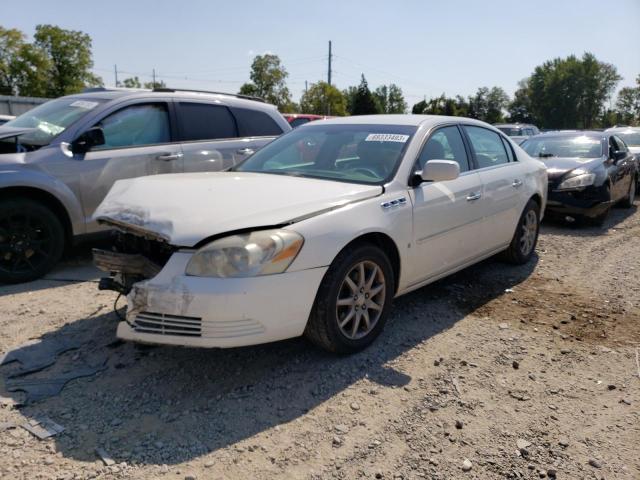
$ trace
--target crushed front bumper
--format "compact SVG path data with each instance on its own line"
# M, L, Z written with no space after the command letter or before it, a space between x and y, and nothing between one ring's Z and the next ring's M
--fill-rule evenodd
M593 186L587 187L583 190L567 191L554 191L552 185L549 185L546 211L551 214L594 218L603 213L612 205L609 194L604 186L597 187Z
M118 325L117 336L123 339L147 343L203 347L236 347L271 342L299 336L303 333L321 281L326 271L327 267L248 278L207 278L188 276L184 273L192 252L175 252L157 275L150 279L135 283L127 297L128 305L126 320Z

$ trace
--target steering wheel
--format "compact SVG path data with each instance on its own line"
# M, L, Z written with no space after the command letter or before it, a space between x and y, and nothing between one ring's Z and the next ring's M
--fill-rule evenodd
M368 176L376 178L380 178L380 175L372 169L364 167L357 167L350 170L354 171L352 172L358 173L362 173Z

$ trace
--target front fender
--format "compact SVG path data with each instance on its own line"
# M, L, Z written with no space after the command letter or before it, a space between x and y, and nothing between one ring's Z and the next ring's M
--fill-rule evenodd
M80 201L72 190L65 184L59 180L42 172L31 170L7 169L0 169L0 193L4 190L10 188L22 188L40 191L45 193L55 198L63 207L66 211L70 221L73 235L85 233L86 229L82 206Z

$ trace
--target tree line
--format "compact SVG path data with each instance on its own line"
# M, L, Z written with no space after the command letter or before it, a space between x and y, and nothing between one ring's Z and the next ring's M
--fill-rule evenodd
M476 118L490 123L509 122L531 123L549 129L606 127L616 124L640 125L640 74L634 86L620 89L615 104L609 103L621 78L615 66L598 60L593 54L587 52L580 57L573 55L548 61L534 68L530 76L520 81L512 99L500 86L480 87L474 95L449 97L444 94L413 104L411 112L417 114L436 114ZM37 25L31 43L22 31L0 27L0 94L42 97L56 97L80 92L87 87L103 85L102 79L93 73L92 40L88 34L51 25ZM342 90L324 81L313 82L303 93L298 103L294 102L286 81L288 73L277 54L256 55L250 69L250 81L241 86L239 93L263 98L285 112L296 112L338 116L386 113L404 113L409 110L402 90L397 84L381 85L371 90L363 73L359 83ZM162 80L142 83L138 77L131 77L118 82L118 86L133 88L166 87Z

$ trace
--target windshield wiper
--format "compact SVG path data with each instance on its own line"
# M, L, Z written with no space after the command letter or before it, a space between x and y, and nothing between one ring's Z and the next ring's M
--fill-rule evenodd
M553 157L556 155L549 153L539 153L538 157L541 158L546 158Z

